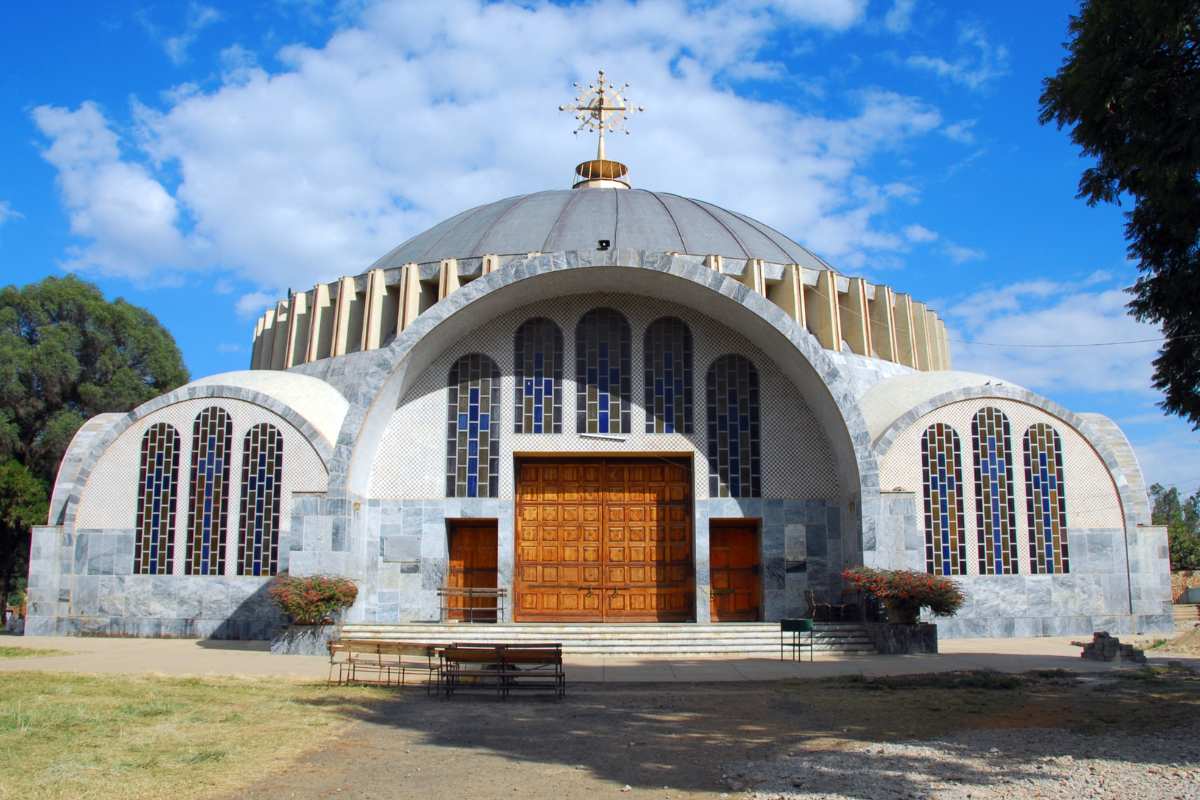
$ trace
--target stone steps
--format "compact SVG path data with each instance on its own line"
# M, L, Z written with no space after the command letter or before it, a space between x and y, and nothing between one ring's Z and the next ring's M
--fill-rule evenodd
M1200 623L1200 604L1177 604L1172 607L1172 611L1175 625L1178 628L1188 629Z
M777 623L677 624L642 623L607 625L583 624L476 624L402 623L398 624L347 624L342 627L342 637L348 639L388 639L418 641L442 644L452 642L561 642L566 654L670 654L689 655L712 654L779 654L780 629ZM875 648L861 625L846 623L817 623L814 633L814 652L845 654L873 654Z

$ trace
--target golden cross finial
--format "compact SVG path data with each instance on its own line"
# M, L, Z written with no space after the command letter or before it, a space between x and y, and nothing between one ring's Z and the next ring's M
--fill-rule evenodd
M630 105L625 96L629 86L628 82L618 89L607 81L604 71L599 69L597 81L582 88L577 82L573 84L579 92L573 104L560 105L559 110L572 112L580 122L574 133L585 130L598 133L597 159L605 160L605 132L621 130L626 119L636 113L644 111L643 107Z

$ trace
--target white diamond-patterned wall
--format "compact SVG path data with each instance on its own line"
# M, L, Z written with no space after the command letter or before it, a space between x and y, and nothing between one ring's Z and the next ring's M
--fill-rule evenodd
M230 477L233 484L226 509L231 540L224 573L234 574L236 563L232 549L238 537L243 442L247 431L258 423L270 423L280 430L284 443L282 497L280 516L281 532L289 528L293 492L324 492L327 485L327 472L318 454L300 432L273 412L252 403L223 398L187 400L170 405L136 421L118 437L100 458L89 476L78 507L75 526L77 530L100 529L133 529L135 525L141 438L149 426L161 422L173 425L179 433L181 442L176 513L176 573L181 575L186 533L193 422L202 409L215 405L228 411L233 423Z
M499 365L502 376L500 409L504 415L501 428L500 499L513 498L513 454L529 452L632 453L668 452L693 455L695 498L708 498L704 377L710 364L721 355L737 352L751 359L759 370L761 384L762 494L764 498L831 499L841 495L830 443L803 397L769 357L739 334L686 307L649 297L606 293L570 296L533 304L488 321L441 354L408 388L387 428L372 471L371 497L394 499L441 498L445 492L446 383L450 367L456 358L473 351L487 354ZM513 432L513 337L520 324L531 317L548 317L562 329L566 365L574 365L576 323L587 311L606 305L624 314L632 329L631 432L619 441L582 437L575 432L575 378L573 368L563 369L563 434L517 434ZM694 342L693 434L646 434L643 388L643 339L649 324L664 316L676 316L689 324Z
M898 491L913 492L918 524L923 534L921 435L932 424L942 422L954 427L961 441L963 474L962 489L967 531L967 575L979 574L977 551L978 534L975 516L975 485L971 476L972 456L971 420L979 410L986 407L998 408L1009 418L1011 429L1010 447L1013 457L1013 487L1017 524L1018 566L1021 574L1029 574L1029 545L1026 512L1026 492L1022 444L1024 433L1032 424L1045 423L1055 427L1062 439L1068 529L1121 529L1124 525L1119 496L1105 465L1083 436L1065 422L1035 407L1014 400L981 398L951 403L925 415L896 437L880 464L880 487L884 492Z

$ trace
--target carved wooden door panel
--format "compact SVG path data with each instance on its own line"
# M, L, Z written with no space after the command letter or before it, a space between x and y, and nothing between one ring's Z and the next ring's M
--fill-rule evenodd
M738 520L729 522L713 521L710 525L710 563L711 591L710 611L713 622L742 621L758 621L761 617L761 576L758 529L756 523Z
M449 560L446 585L450 588L497 588L497 529L495 521L452 521L448 532ZM453 598L448 598L450 619L470 621L495 621L496 600L492 598Z
M685 463L635 459L586 459L557 460L528 459L518 464L515 610L518 621L686 621L694 615L694 592L691 520L690 467Z

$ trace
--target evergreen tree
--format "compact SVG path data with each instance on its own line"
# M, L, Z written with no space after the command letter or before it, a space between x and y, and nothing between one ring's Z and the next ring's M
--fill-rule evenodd
M1083 0L1078 16L1070 17L1067 58L1056 74L1044 81L1040 121L1070 127L1072 141L1096 162L1082 173L1078 196L1092 205L1132 200L1132 209L1126 213L1126 237L1141 274L1133 288L1130 309L1137 318L1160 325L1165 338L1155 362L1154 386L1164 392L1163 408L1200 426L1200 257L1200 0Z

